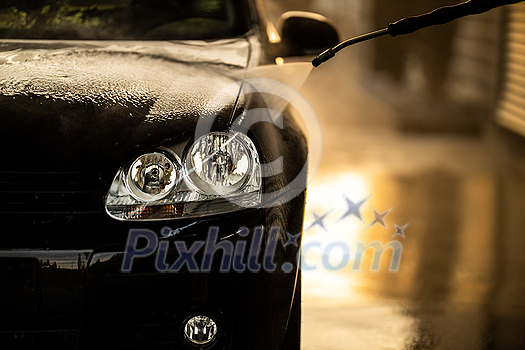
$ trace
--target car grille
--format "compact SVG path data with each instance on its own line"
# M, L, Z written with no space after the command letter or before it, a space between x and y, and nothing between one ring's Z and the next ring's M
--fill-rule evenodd
M104 173L76 173L8 172L0 172L0 214L66 214L95 213L102 212L104 208L102 199L109 187L109 183L112 178L112 174Z
M3 349L43 349L70 350L76 349L79 335L79 321L72 318L68 319L69 323L65 324L65 322L53 324L42 318L47 315L28 313L24 314L14 315L19 320L8 319L12 322L4 326L0 331L0 343ZM145 349L168 350L185 348L179 338L179 331L182 322L160 322L156 320L151 320L147 323L141 324L131 324L127 321L122 323L116 320L114 329L106 335L112 339L105 339L109 344L118 343L120 349L140 350ZM8 317L0 317L0 322L4 321ZM220 349L221 344L213 349Z
M75 349L80 321L80 314L67 313L58 315L58 314L26 312L20 313L2 313L0 316L0 344L2 344L2 349L44 349L71 350Z

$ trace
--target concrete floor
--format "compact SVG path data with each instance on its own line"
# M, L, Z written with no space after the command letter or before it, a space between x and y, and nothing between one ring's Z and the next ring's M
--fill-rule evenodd
M318 112L324 131L324 152L320 169L310 184L303 242L303 255L303 293L302 348L306 350L327 349L519 349L525 348L525 184L523 168L505 154L489 148L483 137L445 133L401 133L396 126L399 115L392 106L370 91L349 72L345 72L343 63L333 62L313 70L301 91ZM365 251L360 269L353 269L359 244L368 244L376 240L384 246L393 241L403 250L398 272L389 271L393 250L387 250L381 258L378 271L370 271L373 257L372 249ZM359 209L362 221L355 215L344 215L348 208L345 197L355 203L366 200ZM380 214L388 211L382 223L373 224L374 210ZM407 225L403 235L394 235L396 228Z

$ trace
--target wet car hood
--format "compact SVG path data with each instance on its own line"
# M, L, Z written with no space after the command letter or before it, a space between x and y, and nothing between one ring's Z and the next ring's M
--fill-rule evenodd
M65 171L112 171L140 152L169 140L192 135L197 118L221 109L224 120L230 118L239 91L228 74L247 66L250 53L249 43L244 38L207 44L202 42L81 42L45 41L0 41L0 108L2 116L0 135L0 147L13 157L9 162L1 162L0 170L15 169L22 171L46 170Z

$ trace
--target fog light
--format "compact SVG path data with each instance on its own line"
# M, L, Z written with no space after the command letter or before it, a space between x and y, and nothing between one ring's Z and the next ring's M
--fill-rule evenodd
M186 338L191 344L200 346L209 344L214 341L217 335L218 328L216 322L209 317L202 315L192 316L185 324L184 327L184 334Z

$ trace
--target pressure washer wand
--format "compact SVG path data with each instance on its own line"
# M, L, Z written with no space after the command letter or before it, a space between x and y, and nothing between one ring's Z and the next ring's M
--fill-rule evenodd
M404 18L392 23L386 28L346 40L333 47L326 50L313 59L312 64L316 67L334 57L337 52L351 45L389 34L393 37L412 33L420 29L435 25L445 24L462 17L483 13L500 6L521 2L523 0L471 0L455 5L442 7L425 14Z

